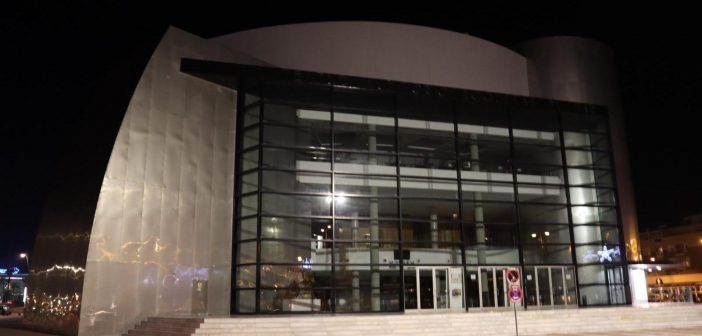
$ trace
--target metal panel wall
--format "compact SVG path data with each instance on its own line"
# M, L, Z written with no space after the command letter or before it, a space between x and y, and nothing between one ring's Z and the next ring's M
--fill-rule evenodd
M181 57L203 57L209 59L219 59L221 48L209 46L207 42L191 35L172 29L164 37L148 65L138 85L119 131L103 182L91 235L83 293L80 330L81 335L119 334L130 328L139 320L150 315L179 314L229 314L234 156L235 92L181 73L179 67Z

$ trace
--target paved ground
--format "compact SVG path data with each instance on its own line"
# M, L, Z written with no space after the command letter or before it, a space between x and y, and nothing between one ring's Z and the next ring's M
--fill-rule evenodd
M546 336L572 336L576 335L585 336L694 336L702 335L702 327L689 327L687 328L675 328L659 329L637 330L624 331L600 332L573 334L562 333L554 334L549 334ZM15 316L0 316L0 336L54 336L54 335L23 330L21 329L21 317Z
M52 336L54 335L24 330L21 329L21 316L0 316L0 336Z
M655 336L682 336L693 335L697 336L702 335L702 327L688 327L686 328L676 328L656 329L640 330L620 331L604 332L582 333L576 335L585 336ZM548 334L548 336L572 336L575 334L567 334Z

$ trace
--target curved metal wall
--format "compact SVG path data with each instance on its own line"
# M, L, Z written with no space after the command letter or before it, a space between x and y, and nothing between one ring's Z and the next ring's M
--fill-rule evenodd
M523 56L494 43L464 34L427 27L383 22L321 22L276 26L257 29L226 35L212 39L230 48L282 68L391 80L526 96L528 92L526 61Z
M190 34L172 28L166 33L147 66L132 98L117 137L104 178L90 238L81 312L80 335L121 334L140 320L150 315L179 314L228 314L231 267L231 248L233 195L235 92L181 73L179 69L181 57L233 60L220 48Z
M624 123L615 60L612 51L604 44L594 40L576 37L549 37L526 42L517 48L528 60L530 96L603 105L608 107L619 200L624 231L624 236L627 247L627 260L632 261L641 261L637 220Z
M229 303L234 172L235 92L179 72L181 56L262 65L259 61L233 52L183 31L171 28L166 32L148 63L131 97L130 85L112 86L130 105L120 112L111 94L96 99L113 114L93 113L94 120L86 123L81 140L66 159L81 164L71 170L61 172L46 211L33 256L30 301L24 322L36 329L67 335L91 335L120 334L148 315L179 314L229 314Z

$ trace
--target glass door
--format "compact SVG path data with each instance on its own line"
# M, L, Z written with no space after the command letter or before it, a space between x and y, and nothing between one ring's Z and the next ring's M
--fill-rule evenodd
M534 267L526 267L524 274L525 288L525 297L527 304L541 308L563 308L572 305L577 305L577 301L574 268L569 266L536 266Z
M511 267L500 266L502 267L468 267L466 270L468 294L467 295L467 303L469 308L490 309L512 308L512 303L507 295L507 293L510 285L506 277L506 272ZM522 300L517 304L522 307ZM519 268L515 265L514 268ZM523 280L520 285L524 283Z
M433 269L425 269L419 268L417 276L418 276L419 290L419 309L434 309L435 305L434 284Z
M452 284L449 278L449 269L445 267L424 267L408 268L405 270L404 280L405 284L405 310L424 310L447 309L451 306L449 294L449 288L454 288L452 295L458 296L462 300L462 278L459 273L456 282ZM462 308L462 303L461 304L457 308Z

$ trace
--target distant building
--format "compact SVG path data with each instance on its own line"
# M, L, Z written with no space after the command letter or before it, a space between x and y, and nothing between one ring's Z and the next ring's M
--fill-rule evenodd
M683 225L640 232L642 254L645 262L652 264L647 273L647 284L654 287L662 285L666 287L693 286L702 286L702 215L694 215L683 218ZM660 266L660 270L655 268Z

